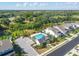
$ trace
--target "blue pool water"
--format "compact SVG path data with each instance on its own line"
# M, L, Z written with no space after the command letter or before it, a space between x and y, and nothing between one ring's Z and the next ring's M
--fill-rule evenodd
M44 37L44 35L43 34L39 34L34 37L39 40L40 39Z

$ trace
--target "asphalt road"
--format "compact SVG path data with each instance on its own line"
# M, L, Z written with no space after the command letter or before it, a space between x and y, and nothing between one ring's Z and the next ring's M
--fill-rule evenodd
M79 36L77 37L71 41L64 45L58 49L54 51L47 55L48 56L63 56L73 48L78 44L79 44Z

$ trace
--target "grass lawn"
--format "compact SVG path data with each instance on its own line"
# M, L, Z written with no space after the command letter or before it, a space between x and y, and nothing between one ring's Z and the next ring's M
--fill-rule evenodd
M36 46L34 46L34 48L39 54L43 53L53 47L54 47L59 44L63 42L64 41L66 40L64 39L65 37L64 35L63 37L59 37L54 39L54 41L52 41L48 44L51 44L47 47L48 46L41 48L40 48Z
M51 48L43 48L39 49L35 48L35 49L39 54L43 53Z
M52 47L48 48L42 48L38 49L34 47L34 48L39 54L43 53L51 48ZM56 42L53 43L52 41L51 46L54 47L59 44L63 42L65 40L60 40L62 41Z
M43 53L51 48L51 47L47 48L49 47L41 48L35 48L34 46L34 48L39 54ZM56 47L55 46L63 42L65 40L63 39L60 40L60 38L58 39L61 41L53 42L50 43L52 47Z

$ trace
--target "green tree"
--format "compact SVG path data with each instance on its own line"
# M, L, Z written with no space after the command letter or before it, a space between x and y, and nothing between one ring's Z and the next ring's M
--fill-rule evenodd
M5 26L10 24L10 20L7 18L1 18L0 20L0 24L5 25Z
M26 19L20 16L19 16L17 17L13 20L15 23L24 23L25 20Z

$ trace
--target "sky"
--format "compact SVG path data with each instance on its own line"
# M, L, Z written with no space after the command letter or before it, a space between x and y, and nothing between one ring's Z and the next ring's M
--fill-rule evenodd
M0 2L0 10L79 10L79 2Z

